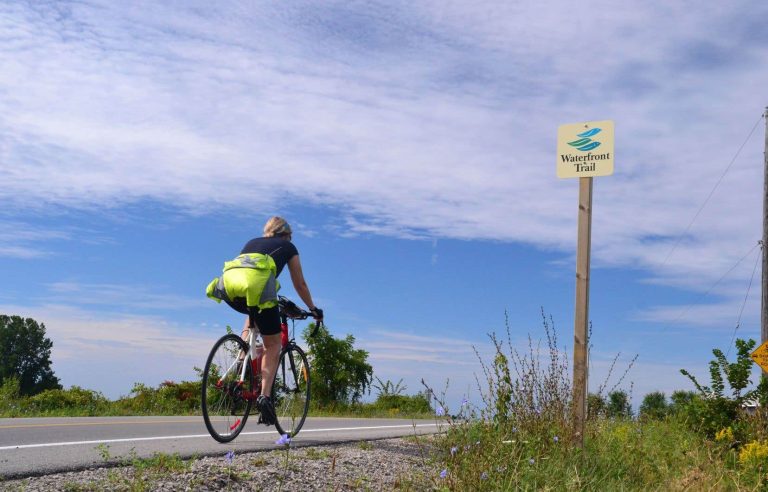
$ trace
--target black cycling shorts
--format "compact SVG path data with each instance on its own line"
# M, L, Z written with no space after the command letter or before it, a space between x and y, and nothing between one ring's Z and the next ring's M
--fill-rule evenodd
M228 305L240 313L252 316L259 330L262 335L275 335L281 332L280 324L279 307L277 306L271 308L263 309L259 312L258 308L248 309L245 298L235 298L233 301L225 300Z

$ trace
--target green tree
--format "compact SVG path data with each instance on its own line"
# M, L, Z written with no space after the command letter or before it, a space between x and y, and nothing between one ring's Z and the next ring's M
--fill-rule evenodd
M373 370L371 365L367 363L368 351L354 348L355 337L348 335L343 339L334 338L325 326L319 327L315 336L308 336L314 328L314 324L310 324L304 331L304 337L309 347L311 378L312 398L320 404L325 405L337 402L342 403L351 403L358 402L365 392L369 389L373 376Z
M0 374L0 386L6 379L17 378L19 385L19 394L27 396L34 395L48 389L62 389L58 379L51 368L51 362L50 358L52 343L45 335L45 325L30 318L24 318L17 316L0 315Z
M606 408L607 417L621 418L625 418L633 416L627 393L622 390L616 390L608 393L608 400Z
M648 419L662 419L667 415L669 407L664 393L659 391L646 394L640 406L639 411L640 417Z
M599 394L593 393L588 393L587 403L588 413L587 415L588 419L595 419L604 416L606 412L606 402L604 398Z
M693 391L677 390L672 393L670 398L671 402L669 406L669 412L674 415L680 414L699 397L697 393Z

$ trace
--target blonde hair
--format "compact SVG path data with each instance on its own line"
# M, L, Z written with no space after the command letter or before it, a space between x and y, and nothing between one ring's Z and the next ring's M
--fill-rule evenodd
M286 220L278 216L274 216L268 220L264 226L264 237L273 237L277 236L288 235L292 233L291 227Z

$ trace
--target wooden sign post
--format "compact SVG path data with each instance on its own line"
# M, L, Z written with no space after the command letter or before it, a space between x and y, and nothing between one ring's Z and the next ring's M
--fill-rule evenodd
M593 176L605 176L613 173L614 146L614 126L612 121L596 121L559 126L558 132L558 146L557 175L561 178L579 177L579 196L575 309L572 405L573 427L573 441L582 447L587 410L588 382L588 353L589 293Z
M573 401L574 437L580 446L583 446L584 425L587 413L588 379L588 334L589 312L589 292L591 235L593 177L581 177L579 182L578 238L577 243L575 319L574 332L573 375Z

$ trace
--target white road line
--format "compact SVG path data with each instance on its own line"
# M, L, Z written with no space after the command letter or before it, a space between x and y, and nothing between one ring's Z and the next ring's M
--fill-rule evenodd
M111 443L148 441L178 439L199 438L211 438L210 434L199 434L197 435L165 436L98 440L65 442L6 446L0 447L0 451L18 449L81 445ZM300 434L319 432L332 432L352 430L363 430L386 429L404 428L425 427L435 427L439 424L409 424L407 425L381 426L349 427L314 429L302 429ZM252 435L275 434L274 430L269 431L247 432L242 432L241 435Z

